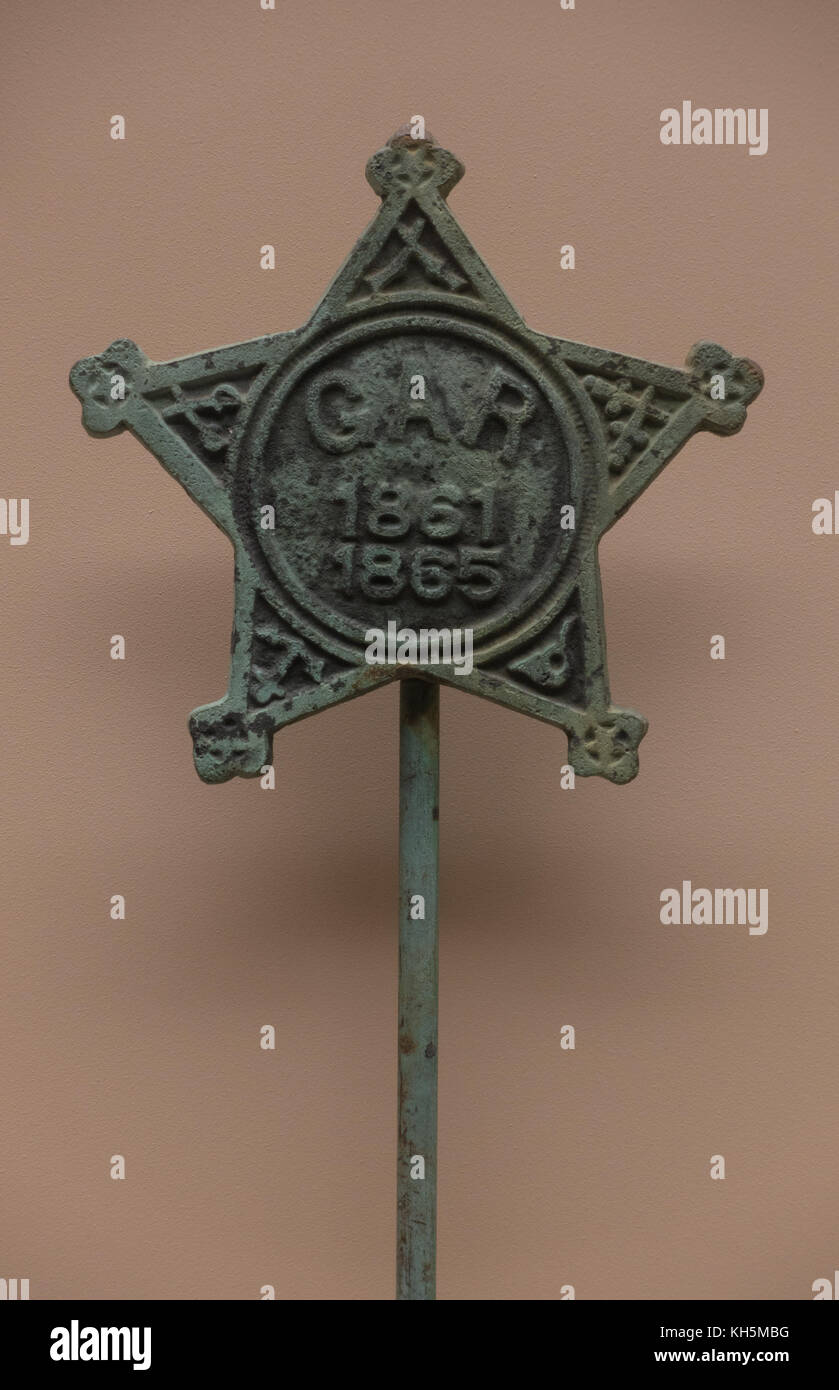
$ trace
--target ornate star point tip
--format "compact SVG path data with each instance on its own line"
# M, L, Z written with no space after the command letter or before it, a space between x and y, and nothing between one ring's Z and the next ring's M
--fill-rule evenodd
M716 433L731 434L739 430L746 421L747 407L762 389L764 382L763 372L756 362L744 357L735 357L719 344L708 341L700 341L693 345L687 357L686 364L696 383L697 389L708 402L708 412L704 421L704 427Z
M390 138L385 146L370 157L366 167L367 180L382 199L397 198L406 190L421 191L437 191L444 200L465 172L463 164L449 151L440 146L429 131L421 137L415 136L410 125L401 126Z
M225 698L194 711L190 721L197 771L207 783L258 774L271 758L273 734L282 726L404 675L421 673L557 725L568 734L570 764L577 773L623 783L635 777L646 720L610 702L597 548L600 538L698 429L734 434L764 382L757 364L704 340L690 349L685 370L534 332L524 323L444 202L464 166L428 134L419 139L405 126L368 160L367 175L382 204L305 327L157 364L126 338L75 365L69 378L91 434L131 430L231 540L235 555L235 611L230 684Z

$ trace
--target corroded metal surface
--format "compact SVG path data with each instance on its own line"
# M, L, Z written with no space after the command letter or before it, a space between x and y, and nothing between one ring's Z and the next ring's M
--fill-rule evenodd
M365 658L368 629L468 629L474 636L474 670L439 661L424 673L562 727L568 735L570 761L578 774L625 782L636 774L645 719L610 702L597 554L598 540L696 430L736 432L763 383L760 368L712 343L696 344L684 371L534 332L523 322L448 210L446 197L464 171L455 157L432 142L400 134L369 159L367 177L383 203L305 327L164 363L150 362L133 342L117 341L101 355L78 362L70 375L90 432L106 435L127 427L137 435L234 543L236 596L230 686L224 699L195 710L190 721L197 771L208 783L255 774L271 759L272 734L281 726L408 673L404 664L370 665Z
M400 684L399 929L397 1223L397 1300L428 1301L436 1296L438 926L439 688L434 681L407 679Z

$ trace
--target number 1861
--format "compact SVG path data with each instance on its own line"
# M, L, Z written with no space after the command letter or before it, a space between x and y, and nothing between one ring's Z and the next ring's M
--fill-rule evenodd
M418 598L434 601L446 598L455 587L474 602L488 602L496 596L502 586L504 547L495 544L496 512L494 488L486 486L466 492L451 483L433 484L421 489L401 480L380 482L369 492L356 480L336 486L331 499L339 511L338 532L344 543L338 544L329 558L337 571L336 587L349 598L358 590L372 600L389 601L398 597L407 585ZM417 531L423 537L444 545L410 544ZM381 544L382 539L409 542L399 547ZM366 535L377 540L361 544L348 543ZM445 545L461 538L480 544Z

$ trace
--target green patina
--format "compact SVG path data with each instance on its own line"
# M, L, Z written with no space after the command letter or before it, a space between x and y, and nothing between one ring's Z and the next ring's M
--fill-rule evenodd
M523 322L450 213L445 197L464 172L458 159L432 142L400 133L370 159L366 175L383 203L304 328L157 364L127 340L75 365L70 377L93 435L131 429L232 541L235 552L236 597L230 685L225 698L193 711L190 722L198 773L208 783L257 774L270 759L273 733L284 725L409 673L398 662L371 665L366 658L368 630L469 629L474 638L473 668L467 673L439 660L421 674L488 698L564 728L574 771L625 783L636 774L645 719L610 702L597 550L599 539L697 429L734 433L763 382L759 367L708 342L693 346L684 371L534 332Z
M271 759L273 733L282 726L400 677L399 1098L397 1177L397 1299L435 1298L439 684L452 684L564 728L574 771L623 783L635 776L645 719L610 703L597 549L599 539L697 429L735 433L763 383L759 367L709 342L694 345L683 371L534 332L523 322L452 216L445 199L464 171L453 154L401 131L367 163L367 176L383 203L305 327L158 365L127 340L76 364L70 376L90 433L106 436L127 427L140 438L234 544L236 596L230 686L224 699L193 711L190 722L198 773L208 783L257 774ZM402 664L418 633L427 635L423 668ZM456 661L453 634L470 634L470 662ZM371 632L387 635L380 663L371 663Z

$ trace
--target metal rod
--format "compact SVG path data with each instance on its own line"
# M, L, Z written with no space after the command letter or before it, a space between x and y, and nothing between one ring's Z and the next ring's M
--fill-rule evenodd
M397 1224L397 1300L432 1301L436 1295L437 1086L438 946L437 898L438 882L439 692L437 683L406 677L400 681L399 888L399 970Z

